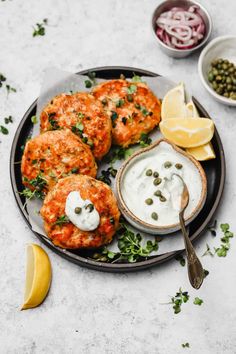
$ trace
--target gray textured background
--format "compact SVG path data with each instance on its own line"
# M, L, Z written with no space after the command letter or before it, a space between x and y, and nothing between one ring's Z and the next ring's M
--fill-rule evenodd
M11 189L9 175L9 156L12 139L21 117L39 93L43 73L46 67L54 66L73 72L96 66L113 65L125 65L149 69L185 82L214 119L224 144L228 169L225 193L217 217L220 222L229 222L236 231L235 210L236 205L235 186L236 167L235 156L236 110L216 103L206 92L200 83L197 72L198 54L184 60L176 60L166 57L157 46L150 31L150 17L158 1L150 0L95 0L55 0L27 1L7 0L0 3L0 71L6 75L11 85L17 88L17 93L6 96L5 90L0 89L0 123L6 115L12 114L15 120L8 136L1 135L0 154L1 161L0 176L0 353L56 353L147 354L197 353L228 354L236 353L236 313L235 288L236 266L236 241L232 240L232 248L225 259L206 257L202 259L210 274L199 292L192 290L187 281L186 268L182 268L175 260L154 269L134 274L108 274L87 270L71 264L48 250L53 268L53 280L51 290L45 303L37 309L20 312L24 289L26 243L38 242L29 230L17 209ZM235 33L235 19L236 3L232 1L215 0L209 1L200 1L207 6L213 18L214 27L213 36ZM180 286L190 292L191 298L180 314L174 315L170 305L164 305ZM32 38L32 26L44 18L50 19L45 37ZM207 243L216 247L220 241L207 234L195 245L200 256L204 251ZM196 295L204 299L204 304L200 307L193 305L193 300ZM190 342L191 349L185 349L181 347L182 342Z

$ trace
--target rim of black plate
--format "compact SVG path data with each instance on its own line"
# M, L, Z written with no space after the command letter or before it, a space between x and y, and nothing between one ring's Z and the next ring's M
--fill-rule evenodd
M106 263L95 261L90 258L86 258L77 254L73 253L69 250L63 249L54 245L48 238L32 230L31 224L28 219L28 214L24 207L17 188L17 184L15 172L15 157L17 145L22 128L31 115L31 112L36 108L37 98L27 110L22 119L16 131L12 144L10 158L10 176L13 193L19 208L25 220L30 228L40 241L47 245L52 250L64 258L72 262L91 269L110 272L125 272L142 270L167 261L175 257L184 250L170 252L160 255L153 256L145 260L134 263ZM225 157L222 143L219 135L217 129L215 129L214 137L218 146L220 162L220 181L218 191L211 209L204 221L190 237L191 241L194 241L198 239L206 229L214 215L220 202L224 188L226 172ZM156 73L138 68L122 66L107 66L92 68L78 72L77 74L84 75L88 74L88 72L107 72L105 76L109 77L109 72L111 72L110 78L115 78L118 76L111 73L112 71L123 72L128 72L132 75L134 73L144 76L156 77L154 76L161 76ZM192 96L193 101L199 110L203 113L205 117L210 118L210 116L198 101Z

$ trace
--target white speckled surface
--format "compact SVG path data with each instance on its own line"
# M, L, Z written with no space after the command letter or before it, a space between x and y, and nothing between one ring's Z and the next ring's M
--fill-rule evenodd
M53 268L53 280L51 290L44 304L37 309L20 312L19 308L23 298L26 243L38 241L29 230L17 209L11 189L9 175L9 156L12 139L22 116L39 92L42 75L46 67L55 66L73 72L90 67L109 65L125 65L149 69L186 82L214 119L224 144L227 162L227 178L225 191L217 217L220 222L229 222L234 232L236 228L235 210L236 206L235 177L236 173L235 154L236 110L216 103L206 92L199 81L197 71L198 54L186 59L176 60L167 57L159 50L150 32L150 16L158 1L150 0L93 0L55 0L27 1L7 0L0 2L0 72L4 73L18 92L7 97L4 90L0 88L0 123L6 115L12 114L15 120L8 136L1 135L0 153L1 157L0 184L0 285L0 352L21 354L48 353L151 354L194 353L231 354L236 353L236 312L235 289L236 267L236 241L232 239L232 247L226 259L206 257L202 259L204 267L211 272L199 292L192 290L187 282L186 271L175 260L156 268L136 274L107 274L83 269L64 260L47 249ZM236 3L232 1L213 0L209 3L202 0L202 4L207 4L213 18L214 27L213 36L225 34L235 34L235 19ZM171 306L161 304L169 301L169 295L174 295L180 286L189 291L191 298L180 314L174 315ZM32 25L46 17L50 20L44 37L32 38ZM206 233L196 245L198 255L204 253L206 242L213 246L219 245L219 240ZM195 295L203 298L204 304L200 307L192 304ZM182 342L190 342L190 349L180 347Z

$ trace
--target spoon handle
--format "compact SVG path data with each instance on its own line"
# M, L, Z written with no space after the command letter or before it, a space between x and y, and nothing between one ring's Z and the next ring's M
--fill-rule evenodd
M204 277L204 271L201 263L199 259L196 254L190 239L188 236L186 229L183 214L184 213L180 213L179 216L180 223L182 231L184 238L185 245L187 258L188 272L189 279L191 284L193 288L198 289L201 287Z

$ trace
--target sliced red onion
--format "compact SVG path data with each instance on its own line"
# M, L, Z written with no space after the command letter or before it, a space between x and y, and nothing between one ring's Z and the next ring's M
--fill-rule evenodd
M187 49L191 48L195 46L203 39L205 32L205 25L203 20L199 12L199 7L195 5L190 6L188 10L180 7L175 7L170 10L165 12L160 15L156 22L157 26L157 37L167 45L179 49Z

